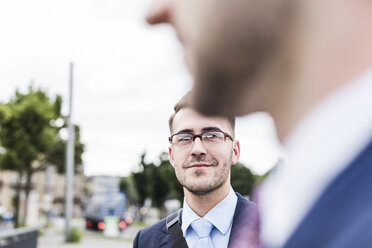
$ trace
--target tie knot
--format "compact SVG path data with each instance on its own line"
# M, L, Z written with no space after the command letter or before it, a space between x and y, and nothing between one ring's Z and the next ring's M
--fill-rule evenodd
M214 226L208 220L201 218L191 223L191 225L193 229L196 233L199 239L206 237L210 237L209 236Z

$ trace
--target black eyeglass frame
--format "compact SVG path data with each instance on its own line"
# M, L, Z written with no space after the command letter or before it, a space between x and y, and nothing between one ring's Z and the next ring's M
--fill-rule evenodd
M171 144L173 144L172 141L172 140L175 135L183 134L187 134L192 135L192 142L194 142L196 138L200 138L201 141L203 141L202 136L203 134L211 132L219 132L223 134L224 135L224 139L225 141L227 137L228 138L232 141L234 141L234 140L231 135L221 130L215 130L213 131L205 131L199 134L195 134L191 133L181 132L171 135L168 139Z

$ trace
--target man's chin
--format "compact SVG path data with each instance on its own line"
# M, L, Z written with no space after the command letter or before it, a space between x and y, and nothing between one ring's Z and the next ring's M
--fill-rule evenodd
M202 196L207 195L215 190L216 189L211 187L209 188L188 188L186 187L187 190L193 194L198 196Z
M233 118L237 116L245 115L246 113L240 108L238 108L238 104L236 100L232 98L226 97L216 97L215 95L208 93L204 94L202 93L194 95L194 106L197 111L204 115L209 116L224 116L229 118Z
M213 185L207 184L211 180L207 180L206 184L203 185L204 184L194 185L183 185L188 191L195 195L200 196L208 195L209 194L220 188L224 184L222 183L215 185Z
M240 106L239 101L239 92L235 92L230 88L226 84L226 82L222 82L218 80L212 80L209 78L198 75L200 76L195 78L193 94L193 101L195 109L199 112L204 115L211 116L219 116L234 117L238 115L245 114L240 111L238 107Z

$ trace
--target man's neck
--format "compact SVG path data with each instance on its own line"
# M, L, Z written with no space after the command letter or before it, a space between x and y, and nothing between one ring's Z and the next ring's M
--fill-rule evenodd
M347 84L370 68L372 64L372 54L370 45L372 41L372 32L366 32L363 28L358 29L354 27L367 27L372 21L372 17L366 10L365 3L354 4L353 1L345 1L342 5L338 4L336 12L341 12L337 16L332 16L339 19L324 22L323 28L317 28L317 33L312 28L315 22L327 19L328 13L324 18L318 17L319 13L313 13L317 16L304 22L298 22L298 28L294 40L288 49L288 53L292 50L293 58L289 60L288 68L293 68L286 74L287 78L280 84L281 89L275 89L281 99L274 105L270 106L270 110L277 124L279 140L284 141L296 124L318 103L333 92L344 85ZM332 30L332 32L326 32L326 30ZM355 11L356 6L359 10ZM315 4L309 1L309 4ZM352 21L353 25L349 25ZM312 40L308 39L312 36Z
M196 195L192 193L186 189L184 189L185 197L187 203L190 207L198 216L203 217L215 206L220 202L229 194L230 189L230 185L231 184L227 183L221 187L205 195Z

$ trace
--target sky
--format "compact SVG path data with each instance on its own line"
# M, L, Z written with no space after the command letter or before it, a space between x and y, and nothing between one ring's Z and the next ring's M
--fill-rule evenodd
M57 93L64 98L63 113L67 114L68 104L69 63L74 62L74 88L72 121L81 127L81 138L86 147L83 158L86 175L107 175L126 176L132 171L137 170L141 153L146 152L146 161L157 162L160 153L168 151L168 118L172 113L174 104L188 91L192 89L192 79L184 64L183 51L172 28L166 25L152 27L145 23L144 18L152 0L138 0L134 1L112 0L1 0L0 4L0 102L7 102L17 89L24 91L30 86L43 89L53 98ZM269 170L283 154L276 137L273 119L266 113L258 113L237 119L236 137L241 143L241 157L240 161L256 173L262 174Z

